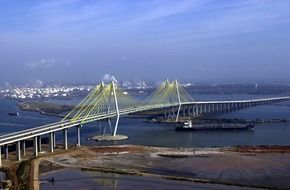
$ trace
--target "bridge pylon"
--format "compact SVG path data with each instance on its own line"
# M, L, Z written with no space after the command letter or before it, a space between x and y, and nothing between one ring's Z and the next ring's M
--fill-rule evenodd
M116 136L117 131L120 117L120 110L130 108L140 104L133 98L128 95L128 93L119 88L117 84L113 80L110 84L106 84L102 82L95 87L75 108L66 115L62 121L70 121L71 123L75 123L84 124L94 120L94 118L99 117L103 115L111 115L116 117L115 127L111 133L112 136ZM105 127L102 132L105 136ZM109 120L108 122L109 126L110 124Z
M160 86L160 87L155 90L149 97L147 102L150 104L167 104L172 105L170 109L169 114L166 114L169 118L172 114L175 118L176 123L179 119L182 103L187 102L193 102L193 100L191 96L187 93L182 84L181 84L176 80L172 81L174 82L170 82L167 78Z

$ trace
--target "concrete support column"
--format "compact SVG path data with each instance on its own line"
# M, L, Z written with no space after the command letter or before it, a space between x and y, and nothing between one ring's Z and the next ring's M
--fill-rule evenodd
M64 149L67 150L68 148L68 143L67 130L69 129L65 129L63 130L64 136Z
M56 134L55 133L57 132L52 132L53 136L53 148L56 148Z
M203 109L202 105L199 105L198 108L198 116L199 116L203 113Z
M80 147L81 145L81 137L80 130L82 126L80 125L78 126L77 127L77 147Z
M0 167L2 167L2 152L1 151L2 147L0 145Z
M198 105L195 105L192 111L192 116L195 117L197 116L197 110L196 112L197 106Z
M42 141L41 143L42 137L40 135L38 138L38 147L39 145L38 151L41 152L42 150Z
M17 155L16 156L18 161L21 161L21 143L19 140L16 145L16 153Z
M196 114L194 110L196 107L196 105L192 105L191 107L192 109L191 110L192 112L188 114L191 115L195 117L196 115Z
M22 142L22 146L23 156L26 156L26 143L24 139Z
M54 137L53 133L55 132L51 132L50 135L50 152L53 153L54 151Z
M9 149L8 145L5 145L5 159L9 159Z
M196 111L197 115L198 116L201 114L202 110L202 106L201 105L197 105L197 113Z
M36 137L38 136L34 137L34 154L36 158L38 155L38 137Z
M195 105L193 109L193 111L192 116L195 117L198 115L197 108L199 106Z

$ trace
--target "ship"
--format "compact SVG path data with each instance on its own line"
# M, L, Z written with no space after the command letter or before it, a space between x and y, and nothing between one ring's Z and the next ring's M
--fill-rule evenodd
M175 131L254 131L254 125L252 124L248 124L244 125L240 124L217 124L199 125L193 125L191 120L189 120L185 122L183 126L176 127Z
M9 112L8 115L13 116L19 116L19 112Z

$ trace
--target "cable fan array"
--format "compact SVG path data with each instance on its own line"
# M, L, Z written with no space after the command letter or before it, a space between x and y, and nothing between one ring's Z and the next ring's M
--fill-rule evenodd
M140 103L134 98L130 96L119 88L113 82L106 85L102 82L102 83L98 85L72 110L62 119L64 120L70 120L71 122L82 121L86 120L93 116L97 115L115 113L117 109L116 104L119 110L125 109L130 107L139 105ZM117 99L117 105L115 99L115 95Z
M187 93L182 84L178 83L176 79L172 82L171 83L167 80L163 82L158 89L153 92L147 99L147 102L150 104L159 104L163 103L164 104L169 103L188 102L192 102L193 100L191 96Z
M139 101L135 98L130 96L127 92L125 92L120 88L113 82L109 84L104 84L103 82L95 87L80 103L63 118L63 121L68 120L72 122L81 122L91 118L97 115L115 114L118 111L127 109L140 107L146 105L171 104L175 104L181 102L188 102L193 100L181 84L179 84L176 80L171 83L167 80L157 89L144 101Z

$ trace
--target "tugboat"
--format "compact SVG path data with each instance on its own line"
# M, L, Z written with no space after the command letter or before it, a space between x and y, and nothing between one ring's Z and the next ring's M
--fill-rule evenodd
M9 112L8 115L13 116L19 116L19 112Z
M248 131L254 131L254 125L250 124L244 125L238 124L234 125L230 124L218 124L209 125L211 124L205 125L192 125L192 121L190 120L187 121L183 123L185 124L181 127L176 127L175 131Z

